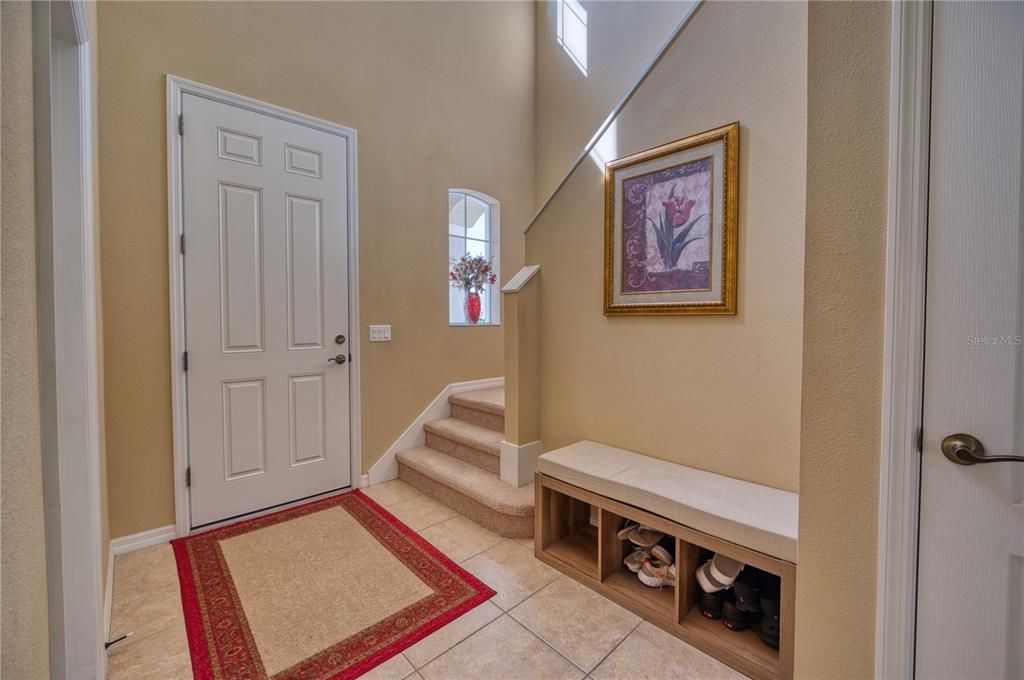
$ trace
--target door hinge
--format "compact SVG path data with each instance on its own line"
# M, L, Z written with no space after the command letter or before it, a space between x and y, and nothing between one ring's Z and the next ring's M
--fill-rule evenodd
M919 454L923 452L923 427L917 427L915 435L915 443L916 449Z
M179 135L184 135L184 118L183 114L179 114L178 121L178 131Z
M183 256L186 251L186 239L185 234L181 234L180 239L180 252Z
M186 487L191 487L191 468L189 465L186 469L185 475L185 479Z
M183 354L183 359L182 361L183 365L183 369L186 373L188 371L189 367L188 353L186 350Z

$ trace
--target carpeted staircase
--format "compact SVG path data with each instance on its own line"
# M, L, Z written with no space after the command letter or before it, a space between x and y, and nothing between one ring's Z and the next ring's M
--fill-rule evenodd
M499 480L500 444L504 437L504 396L503 387L455 394L449 397L451 416L425 424L426 446L402 451L397 454L399 478L485 527L503 536L514 538L528 538L534 535L534 492L532 483L519 489Z

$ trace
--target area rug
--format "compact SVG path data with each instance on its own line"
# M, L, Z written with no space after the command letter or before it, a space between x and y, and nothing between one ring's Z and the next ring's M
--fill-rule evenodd
M494 591L460 567L359 490L339 495L173 541L194 676L199 680L339 680L363 674L494 595Z

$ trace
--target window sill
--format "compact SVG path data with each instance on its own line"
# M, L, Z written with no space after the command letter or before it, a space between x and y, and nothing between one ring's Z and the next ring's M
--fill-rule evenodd
M499 326L502 324L499 322L481 322L476 324L449 322L449 327L465 327L469 328L478 327L492 327Z

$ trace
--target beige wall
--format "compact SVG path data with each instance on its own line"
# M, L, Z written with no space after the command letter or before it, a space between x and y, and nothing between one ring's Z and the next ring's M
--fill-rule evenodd
M884 313L884 281L887 187L890 4L886 3L821 3L812 4L809 11L808 78L807 220L804 281L804 340L800 477L800 557L797 591L796 670L800 677L868 678L874 674L875 587Z
M603 268L603 179L601 170L589 159L580 166L527 234L527 263L542 265L542 438L547 450L587 438L647 453L653 456L781 488L797 490L799 469L806 128L806 6L801 4L711 3L702 6L681 36L617 121L618 157L738 120L741 124L739 232L739 313L728 317L607 317L602 314Z
M31 7L29 3L0 2L0 42L2 46L0 78L2 130L0 134L0 159L2 163L0 261L0 349L0 381L3 387L0 403L0 594L3 626L0 632L0 676L7 678L43 678L49 675L46 580L37 357L35 233L33 136Z
M678 25L692 3L684 1L631 1L614 0L595 2L584 0L583 4L588 14L588 73L584 75L556 41L557 17L555 0L538 0L536 15L536 198L538 206L549 196L588 142Z
M106 412L111 534L116 537L173 523L168 293L164 74L172 73L359 129L361 313L361 342L362 392L363 470L367 470L448 382L497 376L502 372L502 328L450 328L447 323L445 192L450 187L472 187L502 201L503 279L511 276L522 262L522 229L533 208L533 3L116 3L103 2L98 13L104 36L100 48L101 228L105 350ZM367 323L392 323L393 342L367 344Z

